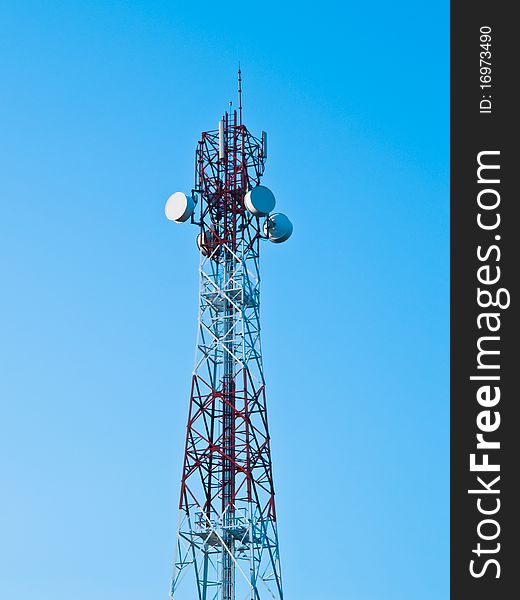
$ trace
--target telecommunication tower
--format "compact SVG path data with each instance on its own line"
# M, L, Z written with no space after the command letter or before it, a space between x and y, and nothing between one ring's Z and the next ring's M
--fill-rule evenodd
M168 198L165 209L167 218L176 222L190 222L198 227L197 243L200 251L200 285L196 360L192 379L179 508L180 514L170 598L174 600L238 600L283 599L265 387L260 340L260 276L259 272L260 244L265 240L277 243L287 240L292 232L292 224L283 213L272 213L276 203L273 193L260 183L267 155L267 135L263 131L260 138L254 137L242 122L241 69L238 73L239 108L224 114L216 130L203 132L195 151L195 185L190 195L178 191Z

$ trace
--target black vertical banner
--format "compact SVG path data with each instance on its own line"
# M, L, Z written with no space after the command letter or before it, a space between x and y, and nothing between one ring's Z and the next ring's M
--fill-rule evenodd
M518 101L515 90L518 77L518 24L514 16L515 2L453 0L451 8L451 600L504 600L519 597L520 571L520 436L519 395L520 365L518 314L520 265L520 221L517 217L520 205L520 154L516 147L518 140Z

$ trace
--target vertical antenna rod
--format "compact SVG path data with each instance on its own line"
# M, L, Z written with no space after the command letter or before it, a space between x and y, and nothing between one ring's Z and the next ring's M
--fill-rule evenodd
M238 91L239 113L239 124L242 125L242 85L241 72L240 65L239 63L238 74Z

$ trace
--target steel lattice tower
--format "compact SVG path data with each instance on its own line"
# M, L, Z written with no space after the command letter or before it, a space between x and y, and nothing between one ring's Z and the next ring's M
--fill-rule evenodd
M190 197L178 191L169 198L166 208L167 217L178 222L190 220L200 228L197 240L200 251L200 286L196 361L192 378L179 509L180 514L170 598L177 600L229 600L283 598L264 376L260 340L260 285L259 262L261 241L267 239L275 242L286 241L293 227L283 214L271 214L275 202L272 193L260 183L267 154L266 132L259 138L254 137L242 123L241 78L239 69L239 110L226 112L216 130L204 132L197 146L195 164L195 185Z

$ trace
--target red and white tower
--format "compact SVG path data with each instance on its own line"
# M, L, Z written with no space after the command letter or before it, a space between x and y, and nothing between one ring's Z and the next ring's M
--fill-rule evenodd
M273 212L275 199L271 191L260 184L267 155L267 135L255 138L242 122L241 75L238 71L239 109L225 113L216 130L204 132L197 146L195 164L195 185L190 196L178 191L166 203L166 217L177 222L190 221L199 228L197 241L200 252L200 282L197 355L192 379L179 508L180 514L173 576L170 595L172 600L254 600L283 597L265 387L260 340L260 286L259 263L261 242L267 240L277 243L285 241L292 234L292 225L285 215Z

